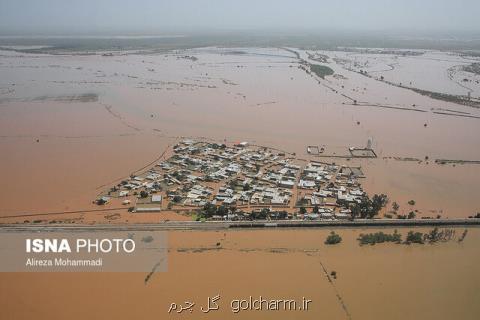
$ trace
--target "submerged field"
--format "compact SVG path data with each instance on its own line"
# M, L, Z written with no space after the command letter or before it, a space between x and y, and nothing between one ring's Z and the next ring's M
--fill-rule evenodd
M0 51L0 172L4 182L0 198L0 223L132 223L193 219L172 211L135 215L113 204L100 207L91 202L104 190L170 156L172 146L186 137L230 144L242 141L293 152L299 159L327 161L361 167L366 176L361 184L369 194L386 193L390 200L386 212L397 201L401 215L416 210L418 217L464 218L479 213L478 192L480 149L480 109L433 98L394 84L401 82L418 89L478 98L478 76L464 69L476 59L453 53L431 51L406 55L396 52L306 51L293 48L225 48L208 47L195 49L93 52ZM235 317L253 319L477 319L479 310L480 279L478 274L480 229L470 228L464 241L439 242L434 244L402 244L388 243L360 246L356 237L379 229L339 229L334 230L344 239L338 245L324 245L329 229L298 229L234 231L169 231L168 272L154 274L146 280L147 274L55 273L30 273L0 274L1 315L7 319L83 319L87 318L146 319L167 318L170 304L194 300L198 307L194 313L170 315L181 318L207 318L198 308L205 305L208 297L221 294L220 311L208 313L208 318L223 319L233 316L229 300L261 296L270 299L312 299L310 311L242 311ZM346 157L349 147L365 147L369 140L378 158L362 159ZM323 147L326 158L307 154L307 146ZM312 64L326 67L319 76L306 67ZM398 228L404 239L410 228ZM457 238L464 231L455 228Z
M6 318L29 319L33 317L45 319L82 319L86 318L147 319L167 318L170 303L196 302L193 313L171 314L170 317L221 319L233 317L230 300L262 296L267 299L312 299L309 311L241 311L234 316L243 319L313 319L453 319L478 319L479 307L480 279L478 273L480 233L478 228L470 228L463 242L456 241L465 229L456 229L457 239L446 243L405 245L389 243L361 246L356 239L360 234L380 231L376 229L340 229L335 231L344 239L340 244L328 246L323 243L330 230L324 229L241 231L169 232L168 271L155 273L145 282L146 274L138 273L113 274L95 273L36 273L0 274L0 297L3 302L2 313ZM203 314L199 307L206 307L208 297L217 295L221 295L220 310ZM399 228L398 232L405 238L409 228ZM414 229L425 233L431 229ZM390 233L394 231L382 228L383 232ZM336 279L330 275L336 271Z
M378 159L329 158L325 160L361 166L367 177L362 183L368 193L385 193L400 205L400 213L418 209L418 216L467 217L480 210L475 200L480 173L479 164L434 162L438 160L480 160L479 138L479 109L431 98L377 79L381 75L395 82L404 82L411 78L416 79L412 85L422 89L465 95L468 90L449 77L452 65L469 65L475 58L440 52L428 52L404 58L397 53L358 53L268 48L206 48L185 50L98 52L90 55L68 52L59 55L0 51L0 108L0 169L6 184L0 197L0 215L15 216L27 213L53 213L98 209L92 202L102 189L152 163L183 136L231 143L247 141L296 153L299 158L324 160L307 154L306 145L324 146L325 154L335 156L348 154L348 147L364 147L370 138ZM320 62L335 72L323 79L305 71L304 63L315 64ZM97 213L69 215L75 222L103 221L105 215ZM477 75L470 73L466 87L471 88L471 98L478 98ZM124 210L122 220L150 221L160 219L149 215L132 217ZM392 59L396 61L393 71L382 71L382 64L388 65ZM407 71L423 65L428 61L428 72ZM2 221L30 221L34 218L13 217ZM50 215L46 220L60 220L62 216ZM365 67L368 77L355 70ZM406 203L415 199L414 209Z

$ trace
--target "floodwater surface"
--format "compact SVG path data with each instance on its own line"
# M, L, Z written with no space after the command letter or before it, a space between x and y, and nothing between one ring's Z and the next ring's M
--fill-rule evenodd
M0 298L2 302L2 319L86 319L163 319L167 318L198 319L223 319L227 318L254 319L388 319L477 319L480 312L480 277L478 273L480 233L478 228L470 228L463 242L452 241L445 243L408 245L387 243L360 247L356 239L360 233L376 232L378 229L336 229L343 239L340 244L328 246L323 243L330 230L306 229L241 231L169 232L168 272L156 272L145 282L146 273L32 273L0 274ZM230 301L248 297L270 299L294 299L300 302L303 297L312 300L308 311L240 311L237 315L232 312ZM192 312L167 314L171 303L184 304L186 300L197 304ZM207 307L207 299L220 294L219 310L204 314L199 307ZM408 228L399 228L398 232L405 238ZM456 229L457 237L464 229ZM336 271L336 279L330 275ZM394 230L381 229L390 233Z
M300 61L292 51L273 48L200 48L159 53L115 52L111 55L66 54L62 55L34 54L0 51L0 169L4 182L0 199L0 216L96 209L91 200L106 187L157 159L171 145L183 137L203 138L229 142L248 141L297 153L299 157L310 158L306 153L306 145L324 145L326 154L347 155L349 147L364 147L370 137L378 158L366 160L333 158L320 160L359 164L367 175L362 183L369 194L384 193L400 204L400 211L418 210L420 216L467 217L480 210L476 201L480 171L478 164L437 165L434 159L480 160L480 143L479 109L433 99L347 70L349 65L336 58L350 59L352 54L319 51L329 56L327 64L336 74L320 80L299 68ZM396 65L407 65L403 71L413 69L412 64L422 65L427 58L432 74L445 72L453 64L463 65L472 61L451 54L435 60L442 53L427 52L421 57L396 58ZM313 62L305 51L295 49L303 60ZM429 77L423 76L419 87L423 88ZM417 203L414 209L406 204L411 199ZM450 81L437 76L434 81ZM381 59L395 59L386 54ZM440 90L447 85L433 85ZM372 66L372 72L381 70ZM417 161L404 161L410 157Z

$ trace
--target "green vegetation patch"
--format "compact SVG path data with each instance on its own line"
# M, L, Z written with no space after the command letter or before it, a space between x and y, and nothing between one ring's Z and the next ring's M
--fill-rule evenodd
M337 234L333 231L328 235L324 243L328 245L331 245L340 243L342 240L341 236Z
M393 234L388 234L380 231L380 232L365 234L360 234L358 240L360 243L360 245L367 245L365 244L375 245L376 243L391 242L397 243L401 243L401 234L398 233L395 229Z
M310 65L311 72L315 73L315 74L323 79L325 78L325 76L333 75L334 73L333 69L330 68L330 67L322 65L312 65L314 64Z
M423 244L424 242L424 237L423 233L419 232L409 231L407 235L406 242L406 244L414 243Z
M393 234L387 234L383 232L379 232L366 234L360 234L357 239L362 246L367 244L374 245L377 243L392 242L400 244L423 244L428 243L433 244L439 242L447 242L455 240L455 229L440 229L436 227L430 231L426 233L411 231L409 231L406 237L405 241L402 242L402 236L395 229ZM457 241L462 242L465 238L468 232L466 228Z

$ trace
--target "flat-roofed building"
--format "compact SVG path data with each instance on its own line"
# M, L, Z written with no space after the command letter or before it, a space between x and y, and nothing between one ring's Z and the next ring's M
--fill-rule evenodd
M151 202L154 203L161 203L162 201L162 195L160 195L154 194L156 195L152 195L152 199Z

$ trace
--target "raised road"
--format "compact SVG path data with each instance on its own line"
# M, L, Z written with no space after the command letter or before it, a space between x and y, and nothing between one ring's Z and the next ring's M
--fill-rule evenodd
M480 226L480 219L472 219L365 219L358 219L353 221L345 220L303 221L298 220L280 221L211 221L201 222L169 221L156 223L142 224L92 224L88 225L74 224L0 224L0 232L11 231L15 232L28 231L54 231L61 232L70 230L75 231L143 231L168 230L211 230L234 229L255 229L266 228L270 229L279 228L353 228L376 227L455 227Z

